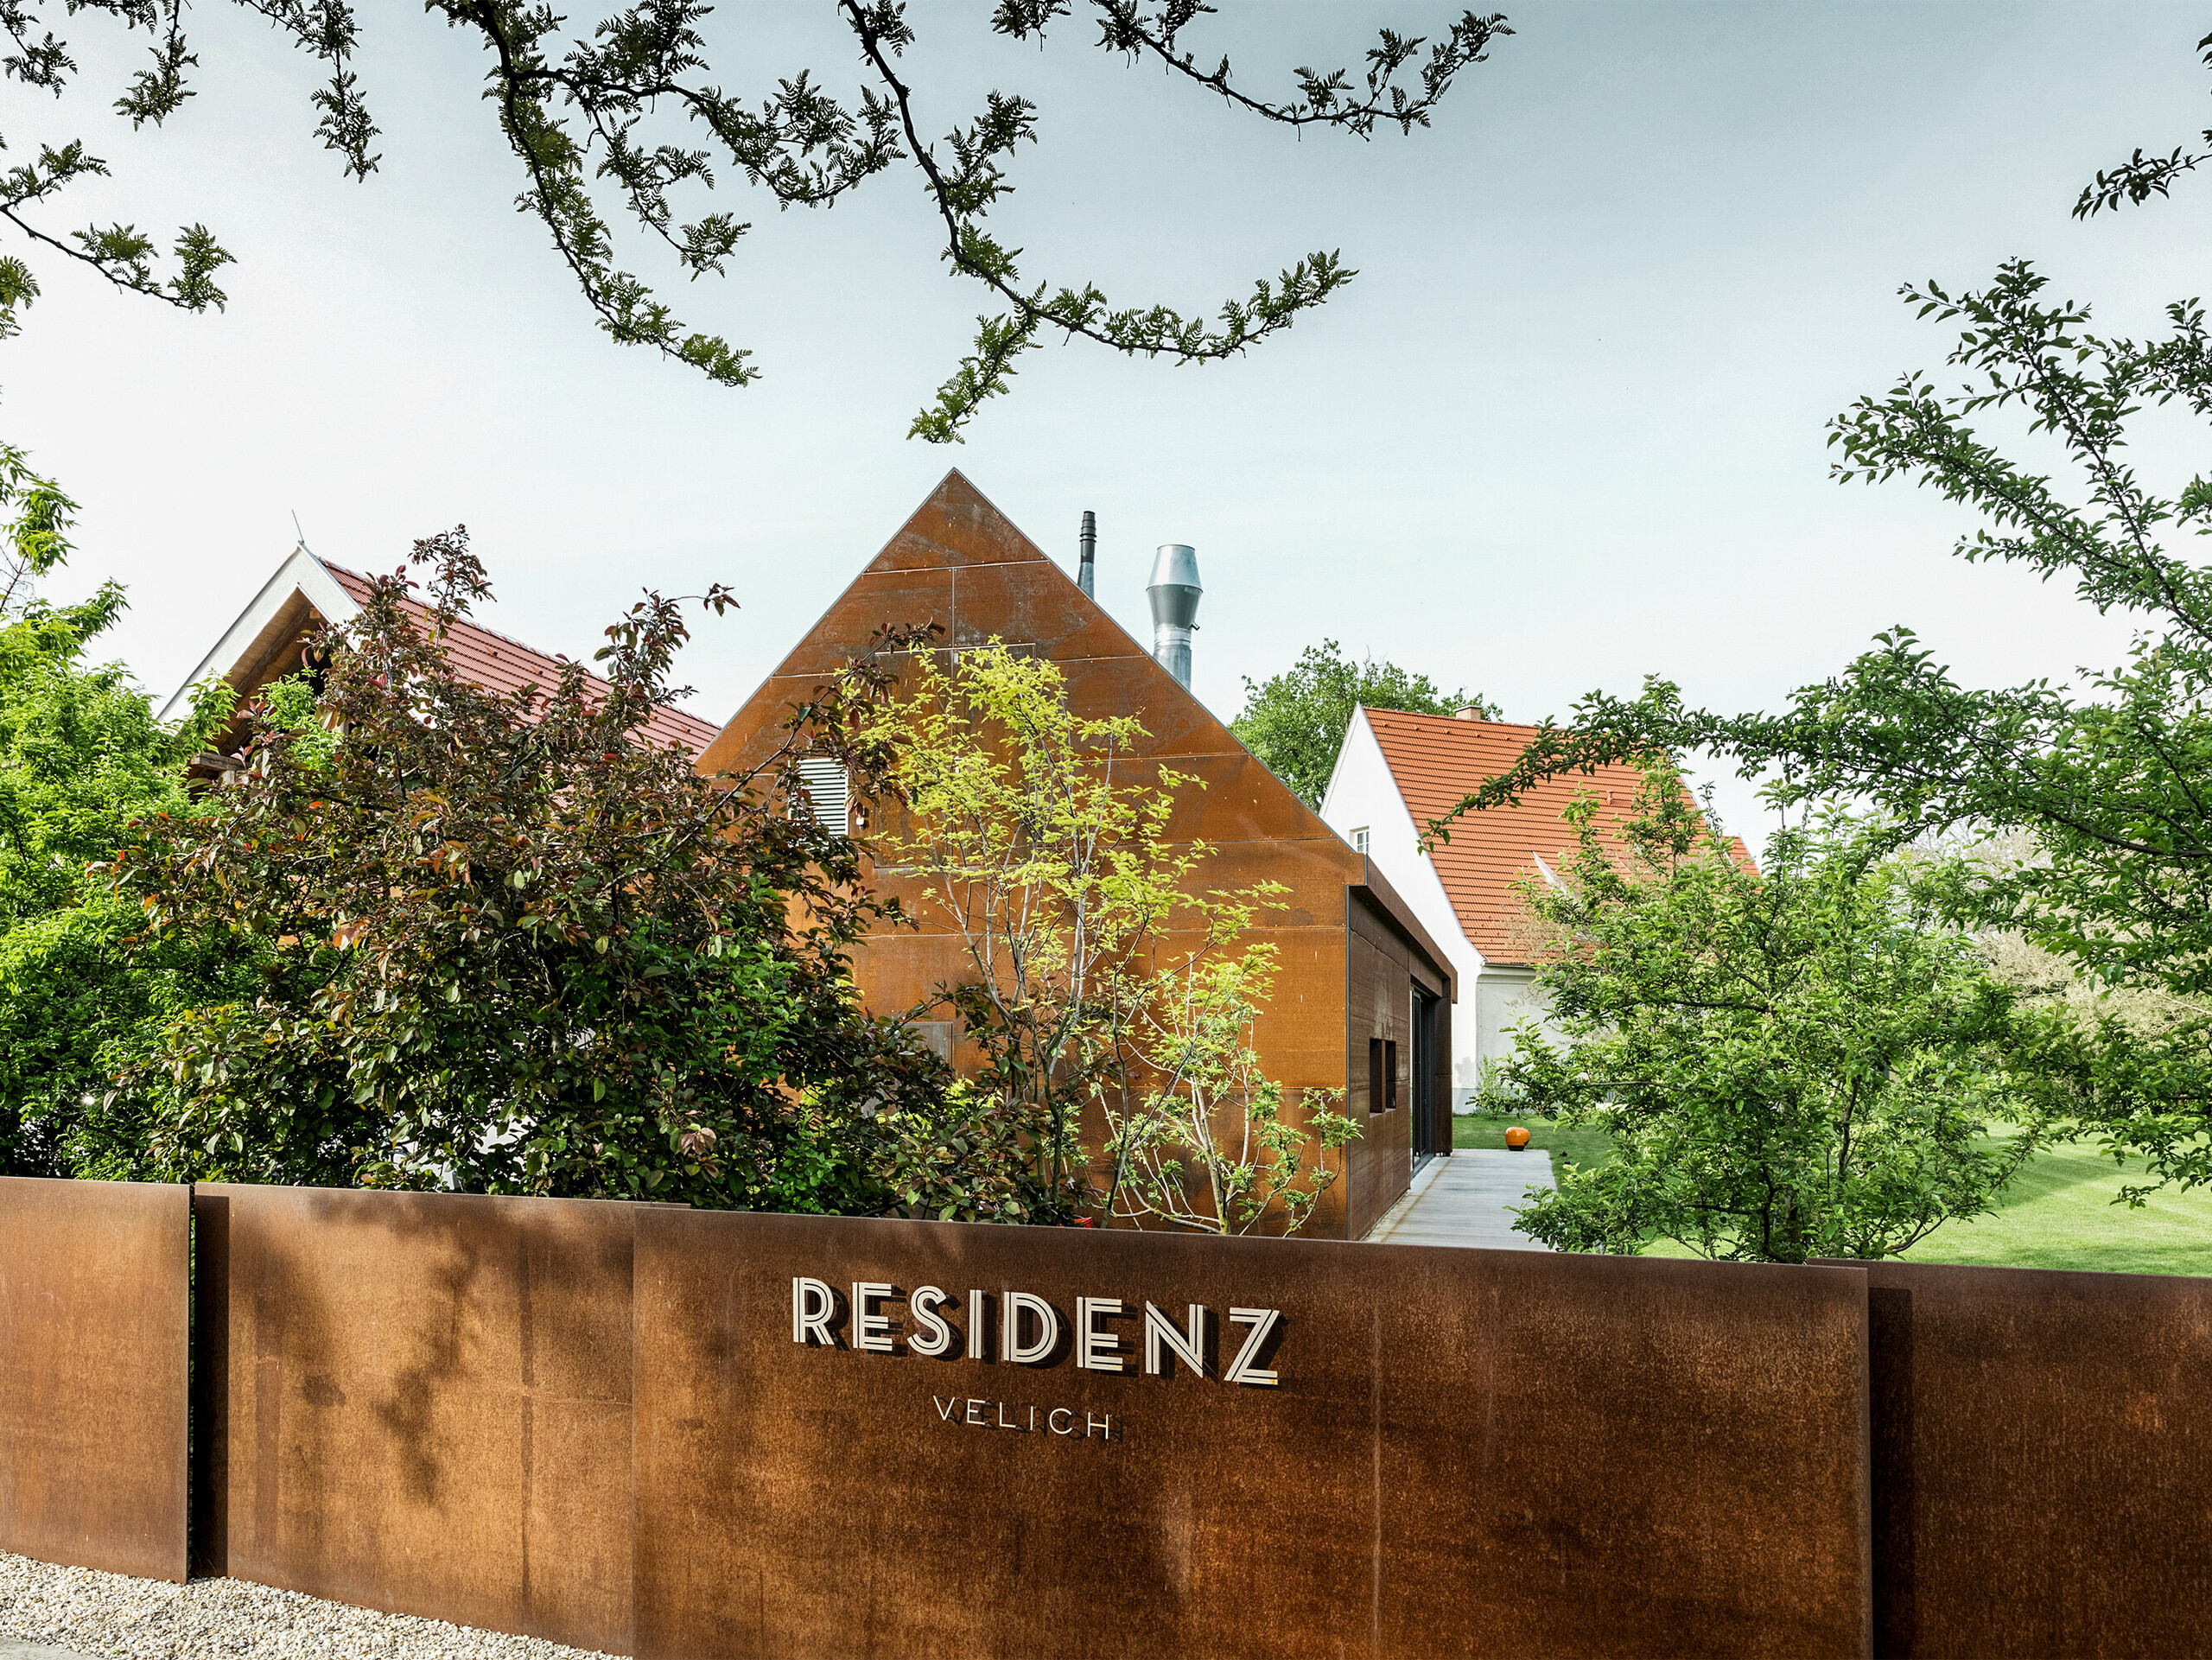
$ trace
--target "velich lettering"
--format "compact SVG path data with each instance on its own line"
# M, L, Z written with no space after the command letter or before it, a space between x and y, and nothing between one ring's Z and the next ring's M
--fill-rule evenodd
M1035 1404L1024 1408L1006 1402L931 1396L941 1422L968 1428L1007 1430L1027 1434L1047 1430L1054 1436L1086 1440L1121 1441L1124 1435L1116 1416L1060 1405L1042 1412Z

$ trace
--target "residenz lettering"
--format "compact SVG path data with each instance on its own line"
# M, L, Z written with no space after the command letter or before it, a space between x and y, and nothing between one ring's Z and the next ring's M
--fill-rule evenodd
M1179 1367L1194 1377L1251 1387L1276 1387L1280 1373L1261 1364L1279 1331L1281 1313L1269 1308L1230 1307L1228 1321L1244 1329L1234 1358L1217 1370L1213 1362L1218 1328L1205 1305L1189 1304L1180 1322L1149 1301L1136 1306L1109 1297L1077 1297L1072 1320L1045 1297L1027 1292L969 1290L963 1298L928 1284L906 1291L890 1282L852 1282L849 1299L826 1281L801 1275L791 1281L792 1341L801 1346L850 1350L862 1355L903 1355L1048 1367L1071 1354L1077 1368L1096 1373L1135 1375L1173 1377ZM931 1396L942 1422L1117 1440L1119 1429L1112 1416L1067 1407L1042 1408L959 1396L943 1400ZM887 1311L903 1304L904 1320Z

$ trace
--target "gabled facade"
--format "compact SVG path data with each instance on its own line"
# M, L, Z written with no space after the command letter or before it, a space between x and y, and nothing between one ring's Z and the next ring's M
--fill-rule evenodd
M190 709L194 688L213 677L226 680L244 702L264 686L302 668L305 644L327 626L342 626L358 614L371 589L369 578L319 559L303 546L295 549L161 710L162 721L181 720ZM563 671L563 661L471 622L455 622L447 636L452 662L461 675L487 691L511 693L529 684L550 690ZM714 738L713 725L671 708L658 710L645 726L645 738L657 746L676 745L695 756ZM429 614L420 603L409 600L404 606L418 619Z
M773 751L785 710L867 648L880 625L938 623L954 651L998 640L1050 658L1063 671L1071 705L1084 716L1136 716L1149 734L1141 755L1206 780L1205 791L1187 792L1169 833L1176 840L1204 839L1217 850L1202 874L1208 887L1281 882L1287 907L1255 932L1279 948L1276 993L1255 1035L1266 1072L1285 1084L1292 1112L1309 1091L1337 1091L1363 1134L1345 1150L1341 1177L1305 1229L1309 1235L1358 1239L1407 1187L1416 1157L1447 1153L1452 967L1446 955L1373 862L1357 854L1256 760L1205 707L956 471L878 553L725 727L699 761L704 773L743 770ZM928 920L920 932L887 930L863 942L855 968L869 1008L897 1014L923 1003L936 986L971 977L962 938ZM926 919L910 880L880 870L876 880ZM1087 1123L1084 1140L1096 1148L1104 1127Z
M1426 826L1489 779L1509 771L1539 728L1527 725L1362 709L1355 711L1322 805L1322 818L1381 868L1452 961L1461 999L1454 1012L1451 1094L1454 1110L1465 1110L1480 1082L1484 1063L1503 1059L1511 1047L1510 1028L1546 1013L1519 916L1514 886L1523 875L1552 880L1572 855L1575 837L1562 815L1577 796L1593 792L1607 805L1627 811L1643 785L1642 774L1633 766L1615 766L1535 785L1517 805L1465 816L1452 826L1451 840L1426 853L1418 845Z

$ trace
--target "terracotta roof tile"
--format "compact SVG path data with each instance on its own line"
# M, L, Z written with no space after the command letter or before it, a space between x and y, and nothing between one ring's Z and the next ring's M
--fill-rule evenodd
M476 685L497 694L510 695L527 684L550 690L559 680L565 659L547 654L467 620L460 620L448 633L451 658L456 670ZM677 709L665 707L658 709L644 727L648 740L657 747L679 746L696 758L718 734L719 728ZM365 603L371 587L370 578L325 561L325 569L357 604ZM427 608L416 601L403 602L412 615L427 616ZM600 676L587 674L591 684L605 690L608 684Z
M1529 791L1516 805L1465 816L1452 826L1451 841L1436 845L1431 855L1446 895L1470 942L1489 962L1518 961L1526 956L1515 944L1516 879L1537 873L1539 859L1556 872L1572 855L1576 838L1561 815L1577 796L1590 792L1625 815L1643 784L1641 773L1630 766L1617 765L1540 784ZM1532 726L1370 709L1364 712L1418 831L1480 785L1508 771L1540 728ZM1731 849L1748 868L1751 859L1739 840Z

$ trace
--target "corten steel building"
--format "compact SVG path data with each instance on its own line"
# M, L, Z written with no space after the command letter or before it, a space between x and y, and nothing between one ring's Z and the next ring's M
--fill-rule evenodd
M1306 1091L1336 1091L1363 1133L1343 1151L1341 1176L1303 1230L1306 1235L1359 1239L1407 1188L1417 1160L1449 1152L1452 962L1371 862L1338 836L957 470L947 477L739 710L699 760L704 773L744 769L773 750L786 709L863 652L880 626L938 624L951 651L997 640L1052 660L1063 671L1071 707L1084 717L1136 716L1149 735L1137 753L1205 779L1205 790L1186 792L1169 831L1176 840L1204 840L1217 849L1199 875L1207 887L1234 888L1270 880L1289 890L1254 934L1277 945L1277 989L1255 1034L1264 1072L1283 1084L1291 1113ZM938 985L973 977L961 936L931 921L909 880L880 870L876 880L924 919L922 930L883 931L856 952L856 975L868 1007L893 1014L920 1004ZM1104 1126L1085 1124L1085 1142L1097 1146Z

